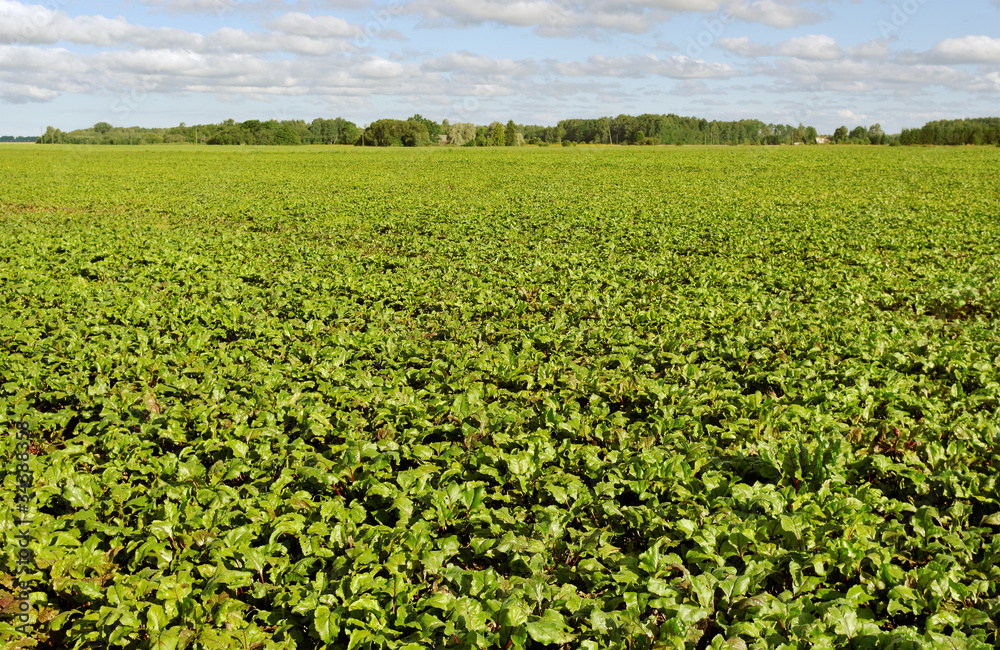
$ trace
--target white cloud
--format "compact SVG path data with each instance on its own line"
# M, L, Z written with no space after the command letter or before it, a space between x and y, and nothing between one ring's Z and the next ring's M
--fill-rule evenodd
M552 98L566 98L574 96L589 98L593 96L595 92L612 92L621 87L618 83L602 79L598 85L591 80L581 79L567 79L556 77L551 77L524 84L518 84L518 90L529 98L542 99L549 104L543 109L552 116L560 115L558 107L553 107ZM562 116L557 119L564 119Z
M729 16L753 23L760 23L779 28L792 28L819 22L824 18L819 14L810 10L800 8L788 3L771 0L757 0L750 2L744 0L730 6L727 11Z
M884 58L890 55L886 40L871 40L857 46L849 47L847 50L848 55L852 57L861 59L876 58Z
M654 54L642 56L606 57L600 55L591 56L586 62L551 63L551 70L557 74L574 77L588 76L605 77L629 77L636 78L661 76L679 79L724 78L735 76L735 70L726 64L705 61L682 56L672 56L661 59Z
M66 42L105 47L128 43L168 47L173 46L185 47L193 45L201 36L181 30L170 28L152 28L130 24L123 18L109 18L102 16L88 16L70 17L65 12L52 10L40 5L28 5L0 0L0 42L20 44L50 44Z
M683 56L658 57L655 53L639 56L607 57L598 54L582 61L556 61L550 60L540 63L530 60L495 59L466 52L459 52L425 60L421 65L422 70L450 74L453 81L470 84L492 84L512 82L522 83L533 77L544 77L551 80L560 77L625 77L630 78L667 77L679 79L724 78L733 76L736 72L729 65L712 63Z
M741 56L754 58L755 57L767 56L773 54L773 48L767 44L753 42L746 36L732 38L720 38L719 45L725 49Z
M378 6L371 0L319 0L313 5L321 6L332 9L356 9L374 7L383 5L380 2ZM390 7L400 4L396 2L389 5Z
M148 6L160 8L172 13L209 13L220 14L236 10L240 4L237 0L139 0L144 4Z
M837 111L837 115L842 118L854 124L860 124L866 121L868 118L867 114L861 113L856 113L849 109L841 109Z
M276 83L276 79L287 77L290 62L272 62L263 60L247 54L204 54L181 50L144 50L132 52L117 52L99 53L88 59L94 68L115 74L131 75L133 80L140 80L146 85L153 83L183 83L191 79L239 79L245 81L254 80L259 84Z
M843 55L843 50L832 37L824 35L809 35L800 37L794 37L777 46L777 54L805 59L828 60L839 58Z
M87 68L70 51L60 48L45 48L33 46L22 46L0 45L0 77L13 76L25 76L29 74L33 77L41 73L49 71L63 75L73 75L85 72Z
M320 38L293 34L244 32L238 29L224 28L205 36L203 46L196 49L204 52L225 51L243 53L287 52L313 56L333 54L344 51L350 47L350 40L334 38Z
M575 36L587 30L634 33L645 33L677 12L710 12L720 8L720 0L593 0L578 2L567 2L563 0L519 0L512 2L504 0L416 0L403 6L405 12L421 16L427 24L469 26L489 23L509 26L534 27L537 34L548 36Z
M749 38L745 36L734 38L723 38L719 40L719 45L723 48L739 55L752 58L777 55L804 59L821 60L830 60L840 58L843 54L843 50L832 37L825 35L808 35L800 37L794 37L774 46L768 44L752 42Z
M496 0L447 0L443 1L417 0L406 5L407 12L419 14L429 19L441 20L463 26L485 23L489 22L517 26L527 26L551 24L564 21L573 14L562 10L559 6L544 0L531 0L512 2L503 2Z
M405 39L396 29L367 29L333 16L313 16L295 12L285 13L267 22L265 26L274 31L252 32L226 27L205 35L174 28L154 28L129 23L126 19L97 16L68 16L65 12L53 11L39 5L28 5L0 0L0 42L30 44L74 43L99 47L132 46L147 49L187 49L199 52L216 52L221 50L252 53L283 52L311 55L333 54L349 48L359 50L376 38Z
M322 59L274 60L247 53L221 52L197 52L183 49L129 50L101 52L85 55L58 48L42 48L34 46L0 46L0 101L8 103L50 100L63 93L83 93L109 96L109 110L121 118L135 106L152 96L191 93L231 94L235 96L251 97L311 95L325 97L347 94L362 95L441 94L441 77L435 72L422 73L417 65L406 65L375 56L339 55ZM24 78L31 78L31 86L24 83Z
M692 96L705 95L726 94L713 91L704 81L698 80L685 80L677 83L674 88L673 95L688 97Z
M980 64L1000 64L1000 38L994 38L983 35L970 35L959 38L950 38L936 43L926 55L928 61L940 63L957 64L971 63Z
M44 102L53 100L58 96L58 92L48 89L26 84L16 83L5 83L0 83L0 102L12 104L19 104L33 102Z
M347 38L358 36L362 32L359 27L350 25L346 20L333 16L312 16L307 14L294 12L296 13L286 13L266 24L266 27L288 34L322 38L336 37Z
M289 5L303 5L302 1L289 3L284 0L138 0L144 5L175 14L189 13L212 14L221 17L231 13L267 13L295 8ZM370 0L328 0L319 4L331 8L363 8L371 5Z
M676 12L709 12L717 10L723 4L722 0L606 0L600 1L583 2L588 6L602 7L608 10L623 10L632 6L646 7L652 9L659 9Z
M472 87L473 93L476 97L487 98L492 98L512 96L518 94L517 90L508 86L504 86L500 84L487 83L485 84L477 84Z
M506 75L529 76L538 72L540 67L532 61L515 61L511 59L496 59L464 51L456 53L450 53L442 57L427 59L421 64L424 70L443 72L460 72L478 76L489 75Z
M358 66L357 71L363 78L381 80L397 78L403 75L405 68L401 63L394 62L378 57L372 57Z
M784 58L776 61L773 66L758 66L756 73L773 77L785 84L784 88L822 87L831 92L866 93L879 90L927 92L927 87L934 86L964 90L970 79L969 75L948 66L919 64L904 65L892 62L843 59L833 61Z
M995 92L1000 92L1000 72L994 71L977 77L969 84L969 88L976 91Z

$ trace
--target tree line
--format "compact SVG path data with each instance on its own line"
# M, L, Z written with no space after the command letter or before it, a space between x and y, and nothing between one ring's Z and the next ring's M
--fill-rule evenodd
M901 144L908 145L996 145L1000 146L1000 117L986 117L955 120L942 120L929 122L919 129L903 129L899 137Z
M334 119L318 118L309 123L302 120L249 120L239 123L230 118L218 124L180 125L168 128L116 127L106 122L99 122L90 128L65 132L50 126L36 142L42 144L78 144L101 145L142 144L175 144L264 145L335 144L354 144L360 137L361 129L352 122L339 117Z
M563 119L553 126L506 124L496 121L486 125L444 120L440 123L417 114L405 120L380 119L363 128L345 118L304 120L248 120L240 123L230 119L218 124L180 125L168 128L117 127L101 121L90 128L64 132L50 126L35 142L45 144L150 144L289 145L312 144L390 147L442 145L465 146L573 145L578 144L653 145L715 144L720 145L765 145L834 143L839 144L1000 144L1000 117L931 122L919 129L904 129L899 136L885 134L880 125L837 128L831 136L820 136L813 126L766 123L755 119L722 121L668 114L621 115L588 119Z
M565 141L577 143L643 145L670 144L716 144L737 145L741 144L764 145L791 144L795 142L814 144L819 134L813 126L770 124L757 120L721 121L692 117L684 117L672 114L663 115L649 114L634 116L622 114L616 117L603 117L591 119L564 119L553 127L527 127L524 133L529 142L556 144Z
M867 144L878 145L891 144L894 139L883 132L880 124L876 124L869 127L859 126L849 131L846 126L839 126L829 140L836 144Z
M379 120L373 123L363 132L360 144L371 146L425 146L432 143L459 146L519 146L525 143L523 134L524 126L515 124L511 119L506 125L496 121L484 127L462 122L451 123L446 119L440 125L418 115L406 121L387 119Z

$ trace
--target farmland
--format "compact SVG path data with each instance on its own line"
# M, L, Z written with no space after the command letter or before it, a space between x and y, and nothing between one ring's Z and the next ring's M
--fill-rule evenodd
M996 647L1000 614L1000 331L1000 150L995 148L735 147L365 150L358 148L96 148L0 146L0 425L5 429L4 494L16 493L15 424L25 419L33 431L31 533L31 634L15 632L17 513L11 497L3 499L2 638L9 648L535 648Z

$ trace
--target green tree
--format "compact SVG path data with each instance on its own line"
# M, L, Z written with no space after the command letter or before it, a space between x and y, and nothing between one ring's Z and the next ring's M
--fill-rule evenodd
M422 123L412 120L405 121L390 119L383 119L372 123L364 132L364 144L371 146L406 146L410 147L425 146L429 143L429 136L426 128Z
M470 142L474 142L476 137L476 128L474 124L458 122L449 124L447 133L449 143L458 146L464 146Z
M884 133L880 124L876 123L870 127L867 132L867 136L871 144L877 145L883 143Z
M245 132L237 126L230 124L223 124L207 139L206 143L212 145L228 145L245 144Z
M409 147L419 147L429 145L431 141L428 131L424 123L413 120L407 120L403 129L402 138L403 145Z
M273 139L274 144L281 145L299 145L301 142L298 132L292 124L285 123L280 126L274 134Z
M361 129L354 123L343 118L338 117L335 121L338 131L337 144L353 145L358 141L361 135Z
M103 135L107 133L113 129L112 125L104 121L96 123L93 127L93 130Z
M509 120L504 130L505 142L504 141L505 146L516 146L518 143L518 130L513 120Z
M238 125L240 129L246 133L245 144L263 144L261 141L266 131L265 123L255 119L244 121Z
M594 131L595 142L610 144L611 142L611 118L604 116L596 120Z
M339 137L339 129L336 121L327 119L317 118L309 125L310 140L310 144L333 144L337 142Z
M437 123L432 120L425 118L419 114L416 114L408 120L422 124L426 128L428 135L431 139L436 139L438 135L447 133L447 131L442 128L442 125Z
M833 135L833 139L834 143L844 143L848 138L848 130L846 126L839 126L835 131Z
M488 146L504 146L505 142L505 130L503 125L499 121L494 121L489 125L487 138Z
M48 126L43 136L36 141L36 143L47 144L56 144L63 143L65 134L62 131L51 126Z
M370 146L388 147L391 146L402 146L400 134L401 130L398 125L402 123L398 120L385 119L372 122L364 131L363 144Z

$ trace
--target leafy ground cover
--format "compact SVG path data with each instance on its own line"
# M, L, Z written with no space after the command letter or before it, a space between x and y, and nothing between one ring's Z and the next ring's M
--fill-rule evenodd
M4 493L16 493L15 422L25 418L35 432L32 635L18 634L9 615L0 624L7 648L533 648L996 647L1000 614L1000 504L998 500L1000 152L994 149L774 148L369 151L354 149L50 149L0 147L0 421L5 428ZM5 497L0 597L8 615L15 591L16 509Z

